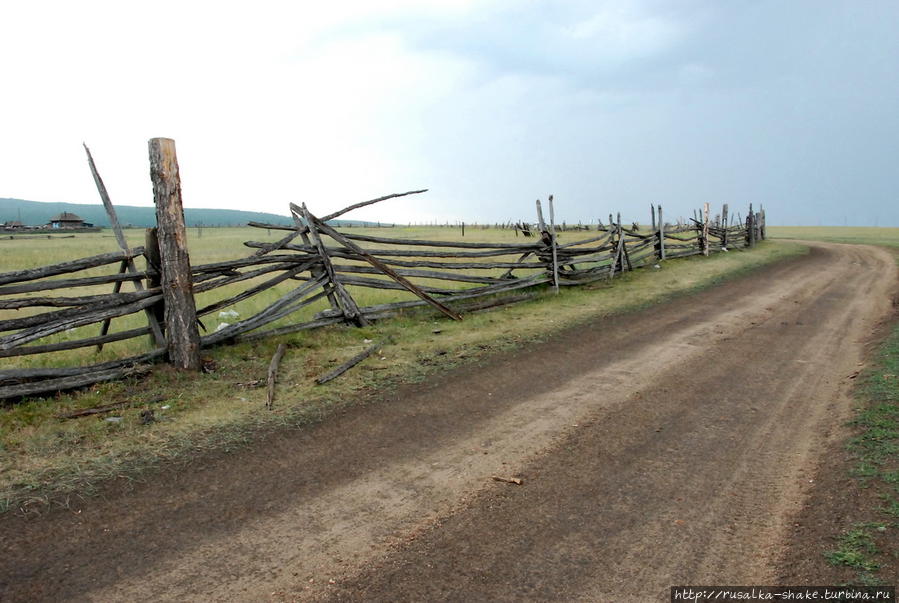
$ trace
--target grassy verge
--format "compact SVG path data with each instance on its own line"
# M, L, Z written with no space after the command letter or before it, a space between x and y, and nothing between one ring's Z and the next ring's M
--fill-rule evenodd
M615 282L565 289L558 296L544 289L530 302L469 316L460 324L440 318L422 309L365 328L333 327L255 343L218 348L209 354L207 374L184 374L161 367L146 379L99 385L78 394L28 401L0 411L0 510L10 510L57 502L65 504L68 497L88 495L104 480L117 477L136 479L154 467L185 462L207 451L233 449L248 443L265 430L298 426L321 420L340 407L364 399L362 393L422 379L435 371L474 361L493 352L533 343L559 330L625 310L656 303L676 295L702 288L806 250L799 244L765 242L753 251L669 261L659 269L648 268L615 278ZM389 342L378 354L326 386L314 386L313 379L364 349L370 341ZM265 378L268 361L278 343L285 343L289 349L281 365L275 410L265 411ZM57 419L59 413L113 403L123 404L116 412L68 420Z
M881 346L874 365L859 389L860 407L852 423L858 431L847 445L854 458L852 473L857 479L858 486L876 494L866 500L879 500L881 504L872 508L858 508L856 517L867 519L853 524L838 537L836 547L826 553L827 560L834 565L848 567L855 571L856 583L863 585L883 584L880 572L884 566L895 566L899 555L895 533L899 527L899 326L895 326L890 336Z
M774 239L784 239L815 240L839 243L866 244L895 248L899 248L899 228L881 227L819 227L797 226L768 227L768 237Z

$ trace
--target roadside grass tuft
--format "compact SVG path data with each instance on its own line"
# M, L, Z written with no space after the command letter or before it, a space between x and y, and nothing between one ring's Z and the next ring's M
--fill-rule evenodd
M884 505L871 509L860 509L858 516L877 517L888 521L858 523L838 538L838 547L824 555L831 564L845 566L857 570L857 584L880 584L880 578L876 573L888 556L896 555L894 551L880 549L878 542L888 545L894 536L887 532L896 528L899 517L899 380L896 376L899 372L899 326L894 326L893 331L881 345L872 366L864 377L856 393L862 404L850 424L856 428L857 434L848 441L847 448L856 460L850 474L860 479L860 485L878 493Z
M880 566L872 557L879 552L871 531L876 530L882 532L886 530L886 526L882 524L867 523L854 525L852 529L842 535L838 541L838 548L825 554L828 561L834 565L841 565L865 572L875 572Z

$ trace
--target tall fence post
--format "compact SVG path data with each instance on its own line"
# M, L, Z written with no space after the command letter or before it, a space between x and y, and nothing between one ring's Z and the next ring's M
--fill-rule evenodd
M158 234L158 228L154 227L152 228L147 228L145 232L145 246L144 255L148 270L147 289L162 288L162 273ZM165 323L164 310L165 302L159 302L148 309L153 315L157 323L164 327ZM164 337L160 345L165 345Z
M722 248L726 249L728 245L728 230L729 224L728 209L728 204L724 203L722 209Z
M175 367L188 370L200 370L200 343L190 263L187 246L187 236L182 203L180 179L174 140L165 138L154 138L149 141L150 170L157 216L159 246L167 346L169 362Z
M755 246L755 234L754 215L752 205L750 202L746 225L747 229L748 245L750 248Z
M657 208L658 228L659 261L666 259L666 255L664 243L664 223L662 207L660 204Z

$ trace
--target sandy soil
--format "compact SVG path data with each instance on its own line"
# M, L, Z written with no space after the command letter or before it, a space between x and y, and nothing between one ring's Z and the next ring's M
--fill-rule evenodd
M799 546L793 526L820 471L826 471L825 452L842 437L851 408L847 393L877 324L890 315L897 282L896 264L888 253L871 247L813 244L813 253L664 305L601 320L474 367L450 371L425 384L405 386L373 397L313 428L274 435L242 452L199 459L186 469L159 474L133 488L112 483L105 495L36 517L8 514L0 519L0 600L67 600L524 600L665 601L673 584L773 584L784 575L777 562ZM492 480L493 475L522 478L521 486Z

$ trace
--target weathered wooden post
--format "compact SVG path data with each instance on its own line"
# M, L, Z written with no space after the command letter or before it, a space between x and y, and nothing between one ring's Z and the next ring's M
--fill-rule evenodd
M153 138L149 142L150 173L153 187L157 218L162 286L165 306L164 311L168 357L169 362L175 367L188 370L200 370L200 350L196 311L182 202L179 171L174 140L165 138Z
M754 215L751 202L749 208L747 219L747 227L748 243L749 247L754 247L755 243L755 234Z
M544 220L540 199L536 199L536 206L538 221L538 228L541 233L541 239L544 245L551 249L552 267L552 273L554 288L557 294L559 292L558 287L558 266L555 260L555 240L554 233L551 234Z
M358 307L355 301L338 279L326 248L321 239L319 231L304 202L299 208L300 215L305 222L312 242L317 251L322 263L323 270L327 275L331 290L335 292L339 303L338 308L347 321L351 322L361 327L369 324Z
M726 249L728 244L728 204L724 203L722 210L722 248Z
M122 228L118 221L116 211L103 181L96 166L89 148L83 143L90 169L118 244L123 251L130 253L130 249L125 238ZM161 323L156 319L151 309L147 308L145 312L151 333L151 339L154 345L158 347L165 345L162 327ZM126 271L132 273L138 272L132 259L125 259L122 264L122 274ZM105 319L102 325L100 336L107 335L111 323L111 319ZM132 282L136 291L144 291L140 281L137 280ZM119 293L123 284L121 280L114 284L114 293ZM103 343L97 345L97 352L102 351Z
M702 233L703 255L708 256L709 254L709 219L710 207L708 202L705 202L703 208L703 224Z
M558 276L559 272L557 254L556 228L554 218L554 198L551 193L548 198L552 248L552 254L554 287L555 293L559 294L559 283Z
M766 228L765 211L763 207L760 207L759 218L761 219L759 220L760 236L761 240L766 240Z
M147 289L161 288L162 284L162 274L158 235L158 229L154 227L152 228L147 228L145 232L145 246L144 255L147 265L148 270ZM149 309L160 326L165 326L164 309L165 305L163 301L155 304ZM160 345L165 345L164 337Z
M657 208L658 226L658 234L659 256L659 260L665 260L666 256L664 244L664 223L662 207L660 204Z

